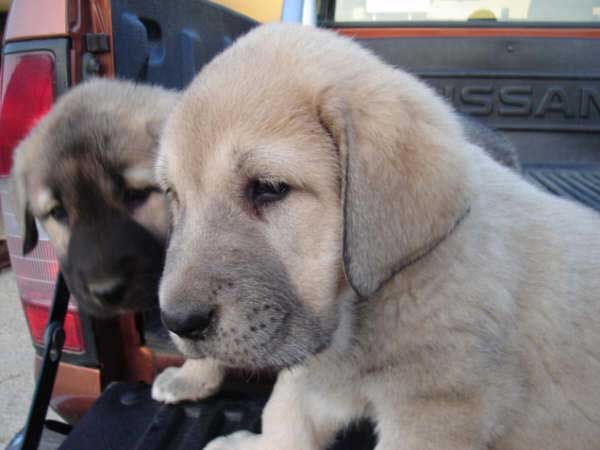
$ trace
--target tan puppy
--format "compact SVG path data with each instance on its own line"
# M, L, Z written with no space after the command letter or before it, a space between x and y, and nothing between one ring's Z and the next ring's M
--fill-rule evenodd
M327 448L336 432L357 418L370 417L377 425L379 450L567 450L597 449L600 439L600 217L596 212L544 193L467 142L454 112L419 80L387 65L352 41L327 31L283 25L268 25L251 32L206 66L185 93L166 123L157 167L159 180L172 199L174 226L160 288L160 306L179 347L189 356L209 355L233 366L283 368L263 416L263 434L239 433L211 442L209 450L314 450Z
M153 169L158 148L158 138L167 115L179 97L178 92L120 81L98 79L75 87L61 97L51 111L16 149L13 171L17 197L19 219L23 222L24 254L35 248L38 236L34 218L39 221L47 233L58 257L61 269L80 306L96 316L107 316L129 311L144 310L156 305L159 278L163 267L165 242L169 228L169 215L164 195L155 182ZM211 360L187 361L182 369L169 369L157 378L153 391L154 398L175 402L184 391L187 398L201 398L216 391L222 379L221 369ZM195 377L188 377L188 371L194 371Z

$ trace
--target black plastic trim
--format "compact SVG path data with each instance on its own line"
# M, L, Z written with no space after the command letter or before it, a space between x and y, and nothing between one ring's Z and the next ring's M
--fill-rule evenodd
M523 172L527 179L555 195L576 201L600 212L600 165L563 165L533 164L524 167Z
M449 77L462 78L486 78L495 79L499 78L506 79L523 79L521 78L546 80L553 79L557 79L562 81L566 81L570 80L579 81L583 80L598 81L598 74L585 74L561 73L534 73L526 71L520 72L502 72L480 71L474 70L467 72L450 71L446 72L426 70L419 71L420 76L431 78L445 78Z
M63 327L68 308L70 293L64 280L63 274L59 272L56 283L50 312L45 332L44 354L33 397L24 431L22 449L37 449L41 438L49 404L52 394L65 340L65 331Z
M116 75L121 78L160 85L171 88L182 89L190 82L203 66L240 36L256 26L257 22L217 4L199 0L170 0L168 9L161 0L111 0L115 67Z
M425 70L419 70L418 75L425 79L488 79L497 81L500 80L517 80L521 82L525 82L525 80L534 80L545 81L554 80L563 82L566 81L589 81L596 85L600 85L600 75L591 73L574 74L572 73L535 73L527 71L519 72L483 71L474 70L469 72L464 72ZM567 122L560 124L554 122L546 123L535 123L525 122L518 124L503 124L498 127L504 130L527 131L573 132L591 132L596 133L600 132L600 122L585 124L571 124Z
M193 450L204 448L207 443L215 438L240 430L259 432L261 428L261 413L268 398L267 392L260 394L233 392L222 390L216 395L198 402L184 402L172 405L157 402L151 399L151 387L147 385L127 383L113 383L106 388L101 396L78 423L58 450L75 450L99 448L103 450ZM341 430L335 441L327 450L372 450L376 444L376 437L373 424L365 420L353 424L348 428Z

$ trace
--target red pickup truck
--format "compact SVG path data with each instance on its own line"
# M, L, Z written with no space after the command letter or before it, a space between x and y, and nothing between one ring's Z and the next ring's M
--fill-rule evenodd
M600 57L600 2L596 0L472 0L415 0L400 2L373 0L269 1L258 2L273 11L262 16L332 28L359 41L390 62L418 75L434 86L460 112L476 117L491 127L499 130L516 146L526 176L557 195L567 196L600 210ZM117 77L182 89L206 62L258 22L225 6L246 3L231 1L171 0L167 3L156 0L15 0L7 22L4 39L0 100L0 197L12 265L39 364L44 332L58 267L52 248L42 231L38 247L26 257L21 254L22 243L9 197L9 175L15 145L65 90L91 76ZM182 360L170 342L156 311L109 320L93 319L80 310L72 298L65 323L66 335L65 350L53 392L52 407L69 422L74 424L110 383L116 380L151 382L159 371ZM244 5L244 13L255 7Z

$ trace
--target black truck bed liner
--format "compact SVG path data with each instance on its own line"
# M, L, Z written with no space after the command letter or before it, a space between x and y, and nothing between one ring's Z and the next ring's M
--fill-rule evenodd
M579 167L538 165L536 166L527 166L524 170L525 175L534 183L554 194L559 196L568 198L588 206L600 212L600 167Z

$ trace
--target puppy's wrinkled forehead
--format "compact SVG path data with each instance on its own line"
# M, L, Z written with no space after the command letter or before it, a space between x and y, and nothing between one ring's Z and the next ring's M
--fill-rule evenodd
M313 152L315 145L322 145L328 137L319 122L317 99L325 81L318 84L312 81L314 75L306 71L304 62L290 57L290 48L286 44L266 46L242 40L208 64L187 89L169 117L161 138L161 150L157 166L159 179L180 181L187 176L194 177L189 183L204 183L208 181L199 175L210 176L223 165L228 163L230 171L249 162L258 162L258 153L270 152L269 158L275 165L279 154L286 159L288 167L294 164L290 159L301 153L302 159L309 161L323 149ZM256 155L246 157L249 152Z
M35 171L37 175L32 177L36 185L44 187L43 191L56 200L83 215L87 209L93 217L98 206L109 202L126 185L132 187L147 185L154 182L152 168L155 158L151 138L144 128L137 130L128 128L124 129L117 118L85 108L80 108L65 116L50 128L40 158L45 159L45 163L37 164Z
M82 212L87 209L97 207L112 197L123 183L123 179L119 172L120 167L94 153L82 154L78 156L69 155L61 159L61 163L46 174L46 184L49 190L64 203L77 210Z
M92 107L87 105L79 108L73 108L59 121L52 124L48 146L56 154L52 155L58 160L71 157L78 158L92 153L98 158L112 161L116 164L129 165L152 158L155 152L154 138L143 122L138 123L134 120L116 112L97 111Z
M255 92L243 99L224 89L222 96L216 91L207 94L201 99L190 97L184 99L179 108L169 119L161 140L161 150L157 165L157 174L160 181L194 190L218 190L253 177L265 177L286 182L300 188L327 181L309 169L307 165L338 164L333 143L319 122L310 98L290 89L285 99L266 88L260 93ZM226 112L225 104L242 103L228 108L233 114ZM220 107L205 109L200 105L220 105ZM331 147L329 152L323 150L323 146Z

